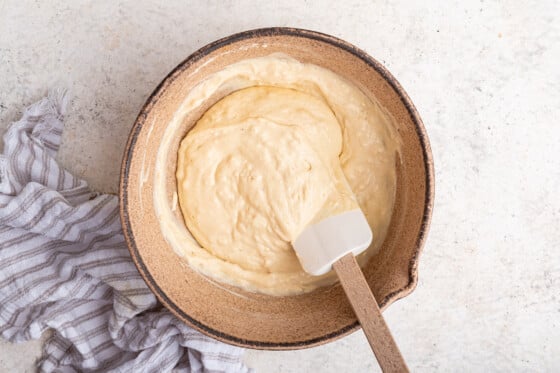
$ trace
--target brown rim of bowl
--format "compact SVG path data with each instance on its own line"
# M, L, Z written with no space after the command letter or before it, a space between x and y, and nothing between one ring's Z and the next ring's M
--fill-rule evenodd
M232 336L209 327L188 315L169 299L155 281L147 269L139 253L126 209L128 202L127 189L130 164L136 141L148 113L155 104L168 85L183 71L193 63L219 48L238 41L264 36L293 36L306 38L330 44L356 56L378 72L398 94L413 122L422 148L426 179L426 187L424 211L420 230L416 245L416 252L409 264L409 281L407 285L389 294L378 303L382 310L395 301L411 293L417 285L418 278L417 267L419 255L424 245L431 219L435 190L433 160L427 135L420 116L406 92L392 74L380 63L362 50L347 42L327 34L309 30L285 27L272 27L245 31L228 36L213 42L194 52L170 72L155 89L143 106L131 130L125 150L122 165L119 192L121 221L125 238L133 260L148 286L162 304L180 319L201 332L222 341L239 346L260 349L277 349L302 348L316 346L342 337L358 329L358 321L337 331L320 337L302 341L285 343L276 343L247 340Z

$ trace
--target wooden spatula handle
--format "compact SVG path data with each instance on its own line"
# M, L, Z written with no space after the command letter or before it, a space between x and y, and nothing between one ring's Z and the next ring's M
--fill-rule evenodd
M361 270L354 256L350 253L332 264L340 280L342 286L361 325L369 343L374 353L383 372L409 372L406 364L385 322L377 303Z

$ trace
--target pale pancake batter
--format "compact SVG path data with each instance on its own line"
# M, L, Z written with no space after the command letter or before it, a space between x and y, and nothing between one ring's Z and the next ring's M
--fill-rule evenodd
M183 140L178 153L177 176L178 203L185 223L178 224L165 197L156 173L155 193L156 207L165 237L190 266L215 280L239 286L247 290L276 295L285 295L305 292L336 280L332 273L319 277L308 276L300 266L290 243L309 224L334 214L360 206L365 213L374 233L374 242L365 255L371 255L382 244L391 217L396 185L395 167L399 144L391 119L383 110L356 87L330 71L285 57L272 56L242 61L214 74L194 89L186 99L182 111L191 110L218 90L233 92L212 106ZM171 129L180 123L180 114L175 123L169 123ZM188 236L187 228L197 241Z

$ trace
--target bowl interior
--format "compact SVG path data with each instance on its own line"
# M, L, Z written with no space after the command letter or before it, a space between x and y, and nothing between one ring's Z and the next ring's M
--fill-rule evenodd
M358 326L356 318L339 284L318 289L308 294L285 297L276 297L246 292L210 280L194 271L181 261L162 236L153 206L153 178L156 155L165 128L189 90L210 74L240 60L281 52L307 63L312 63L329 69L351 81L364 91L374 96L393 117L403 142L400 161L397 165L397 191L395 207L389 231L380 251L369 260L364 269L365 276L382 308L411 292L416 284L418 255L423 243L431 212L433 192L433 172L430 150L421 121L411 102L395 80L380 64L355 47L330 36L298 29L276 28L250 31L225 38L205 47L189 57L166 78L147 101L132 130L123 163L120 193L123 226L132 256L147 283L162 303L184 321L205 333L229 343L255 348L272 349L289 349L306 347L327 342L355 330ZM188 113L180 132L168 152L167 169L169 200L176 189L175 172L179 143L203 112L220 97L216 97L195 112Z

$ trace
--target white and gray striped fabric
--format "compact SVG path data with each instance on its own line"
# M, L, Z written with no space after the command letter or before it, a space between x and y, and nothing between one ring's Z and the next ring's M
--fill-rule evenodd
M7 340L17 342L38 338L49 328L54 331L44 348L44 356L38 363L39 372L103 371L132 372L249 372L242 362L242 349L218 342L188 327L159 305L143 281L130 258L121 229L116 196L91 193L86 183L63 169L55 160L61 137L65 94L57 93L49 96L26 110L21 120L11 125L4 137L4 154L0 156L0 334Z

